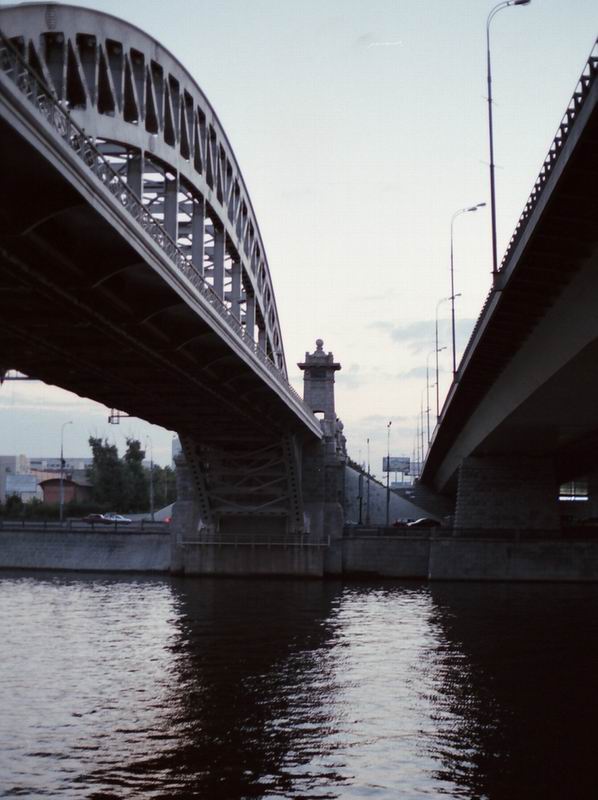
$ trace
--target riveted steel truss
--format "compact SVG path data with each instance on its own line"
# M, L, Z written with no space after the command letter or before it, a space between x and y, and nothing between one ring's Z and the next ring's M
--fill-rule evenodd
M105 183L121 195L123 203L146 229L156 222L166 232L165 243L189 279L221 303L223 316L257 354L262 353L286 378L286 369L281 333L269 268L255 215L234 154L213 109L192 77L169 52L136 27L99 12L55 4L35 3L0 10L0 26L9 43L16 48L32 72L17 76L17 83L38 100L47 86L50 96L38 103L53 127L71 138L85 160L96 169L95 147L111 169L105 174ZM69 119L85 130L85 140L78 141L76 130L69 135ZM5 50L2 56L3 69L14 69ZM122 189L121 183L137 198L137 206ZM85 147L91 136L94 147Z
M225 447L201 446L188 439L182 439L181 443L187 464L193 477L195 491L201 517L205 527L212 530L218 530L224 517L281 517L287 519L285 524L287 533L301 533L304 527L300 475L300 447L293 436L288 435L277 441L254 444L238 442Z

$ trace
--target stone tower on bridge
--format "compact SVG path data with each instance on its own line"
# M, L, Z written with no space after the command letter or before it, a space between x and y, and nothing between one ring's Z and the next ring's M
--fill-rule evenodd
M330 538L331 545L326 572L340 571L334 563L336 550L333 541L342 538L344 518L344 471L347 458L346 449L346 440L343 434L343 425L336 415L334 390L335 372L341 369L340 363L334 361L333 353L324 353L322 339L317 339L315 352L305 354L305 360L297 365L304 373L304 399L314 413L323 415L320 421L323 434L322 441L304 447L302 469L304 508L310 524L310 530Z

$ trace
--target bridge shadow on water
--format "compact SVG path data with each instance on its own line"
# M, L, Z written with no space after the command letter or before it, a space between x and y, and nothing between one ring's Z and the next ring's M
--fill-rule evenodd
M177 798L198 797L213 798L286 797L311 796L315 786L337 786L347 779L325 759L333 753L324 740L334 735L338 721L330 716L330 698L335 692L334 648L336 637L334 618L343 590L340 582L266 580L188 579L171 581L175 609L174 634L169 642L172 670L169 695L160 699L160 723L151 734L147 754L127 761L125 754L116 775L112 766L80 777L82 785L107 787L114 784L114 794L104 789L88 796L95 798L129 797L124 787L136 787L151 797ZM320 796L338 797L335 791ZM321 763L314 773L314 759Z
M437 695L438 734L428 745L431 754L442 764L436 776L462 788L459 797L499 799L516 798L581 798L595 796L595 770L597 705L595 689L598 663L598 587L586 584L447 583L430 585L440 637L434 668Z

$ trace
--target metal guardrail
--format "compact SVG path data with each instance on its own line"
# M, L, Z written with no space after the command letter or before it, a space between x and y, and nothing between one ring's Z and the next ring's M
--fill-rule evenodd
M525 541L543 541L547 540L554 541L589 540L598 541L598 526L571 525L556 529L532 529L522 528L518 529L490 528L461 528L457 529L443 528L436 529L431 533L432 538L489 540L512 541L516 542Z
M351 525L345 527L343 533L344 539L367 538L373 538L377 539L382 538L394 539L401 538L428 538L436 528L411 527L373 526L355 526Z
M593 47L575 88L571 99L553 140L530 195L518 221L501 262L501 269L505 266L523 233L526 223L533 212L541 196L548 179L567 141L574 122L580 112L598 74L598 38Z
M330 546L330 537L312 537L308 534L302 535L274 536L266 534L261 535L257 534L247 535L207 534L196 539L183 539L178 543L184 547L190 546L244 547L257 548L326 548Z
M410 538L426 540L437 539L463 539L497 541L530 541L553 540L564 541L579 540L598 541L598 525L567 525L557 529L517 529L495 528L453 528L440 526L426 528L422 527L414 528L404 527L400 528L386 527L349 527L344 530L344 539L380 539L393 540Z
M112 533L116 532L136 534L143 533L162 533L166 535L170 535L169 525L165 523L142 520L138 522L126 523L87 523L80 520L67 520L62 522L51 520L30 520L20 519L14 520L0 519L0 532L34 532L51 533L55 532L78 533Z
M0 71L8 77L26 99L35 107L50 126L118 201L120 205L161 250L178 270L236 334L250 352L269 372L284 389L312 415L311 410L298 393L288 382L278 367L264 352L233 315L223 301L201 275L188 256L182 251L163 226L147 209L123 179L113 168L94 143L93 139L74 121L64 103L56 98L50 89L23 58L5 35L0 30Z

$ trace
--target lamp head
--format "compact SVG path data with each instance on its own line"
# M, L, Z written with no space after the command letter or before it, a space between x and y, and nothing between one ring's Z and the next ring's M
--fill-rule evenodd
M513 0L512 5L516 6L521 5L529 5L531 2L531 0Z

